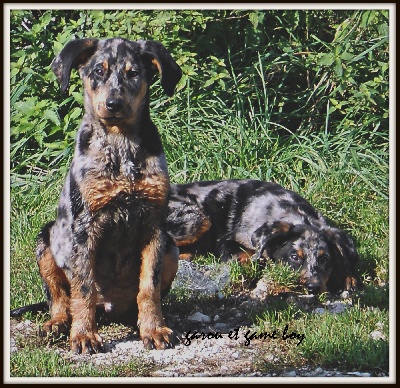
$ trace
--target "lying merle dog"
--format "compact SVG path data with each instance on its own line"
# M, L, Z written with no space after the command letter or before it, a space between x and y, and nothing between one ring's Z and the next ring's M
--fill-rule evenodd
M323 216L307 201L298 194L286 189L275 183L252 180L226 180L224 181L207 181L172 185L167 222L167 230L179 248L181 259L190 259L195 254L203 255L211 253L225 261L232 258L244 262L252 258L268 257L274 261L287 263L294 269L300 271L302 280L310 293L335 292L342 290L354 290L360 282L355 273L355 265L359 259L355 246L347 234L342 230L329 226Z

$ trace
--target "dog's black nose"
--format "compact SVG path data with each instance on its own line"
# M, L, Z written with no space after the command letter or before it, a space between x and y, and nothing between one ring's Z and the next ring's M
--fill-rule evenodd
M308 284L307 285L307 289L309 293L313 294L317 294L320 290L320 285L316 283L310 283Z
M106 106L109 111L113 113L119 112L122 108L123 104L122 100L117 98L110 98L106 100Z

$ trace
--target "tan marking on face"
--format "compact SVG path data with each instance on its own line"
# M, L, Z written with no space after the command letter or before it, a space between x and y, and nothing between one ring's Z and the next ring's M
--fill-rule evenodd
M297 250L296 248L297 255L300 257L298 258L304 259L304 253L303 249L299 248Z
M85 104L104 125L106 125L108 131L117 134L125 134L131 127L141 116L141 112L149 86L145 78L140 78L140 90L133 95L129 94L126 89L129 89L125 86L125 93L121 93L119 97L124 101L124 106L121 111L114 113L110 113L106 106L106 102L109 97L110 89L107 83L103 84L99 83L97 88L94 91L91 86L91 82L89 78L84 78L83 81L85 93ZM107 119L112 117L120 119L120 122L110 124Z
M319 257L323 256L326 252L325 250L321 249L319 251L318 249L317 257Z
M126 73L133 69L133 66L128 60L125 65L125 71Z
M161 65L157 59L154 58L153 57L152 62L157 68L160 75L161 77L162 75L162 70Z
M290 229L290 225L288 223L279 221L281 222L278 222L278 225L273 228L272 233L283 232L285 233L289 231Z

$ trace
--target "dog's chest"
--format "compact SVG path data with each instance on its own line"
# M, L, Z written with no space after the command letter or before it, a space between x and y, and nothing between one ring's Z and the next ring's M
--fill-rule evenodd
M79 181L79 188L88 210L93 213L106 209L110 205L119 207L124 211L129 209L138 211L156 207L164 206L169 188L168 175L164 155L156 156L148 155L134 142L122 136L110 136L106 138L95 139L85 154L78 153L74 165Z

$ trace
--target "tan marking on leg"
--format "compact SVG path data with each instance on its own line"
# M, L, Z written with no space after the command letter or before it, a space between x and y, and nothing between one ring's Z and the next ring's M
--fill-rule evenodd
M172 330L165 326L164 320L162 314L161 308L160 289L161 282L159 281L154 285L154 277L156 265L155 261L159 254L160 244L159 240L160 236L160 232L156 231L155 235L151 241L145 246L142 252L142 262L140 276L139 292L137 297L138 307L138 319L140 330L140 335L144 343L145 347L150 348L154 343L155 349L163 349L171 343Z
M179 238L174 238L175 243L177 246L181 246L190 245L194 243L200 239L204 233L205 233L210 229L211 225L211 223L207 217L206 219L202 220L200 227L195 231L196 234L190 236L186 236Z
M43 327L46 332L58 335L68 332L71 324L70 307L70 300L69 296L70 286L69 282L61 268L57 266L49 247L44 250L42 257L38 261L40 275L47 286L51 297L51 302L50 311L51 319L46 322Z
M82 284L84 283L78 277L74 277L71 282L71 305L72 323L70 340L71 346L71 351L75 353L92 353L102 351L102 340L97 331L97 327L95 319L96 305L96 290L94 285L88 282L87 286ZM84 292L83 287L87 288Z
M190 261L193 259L194 255L195 254L189 253L180 253L179 255L179 259L181 260L185 260Z
M351 275L347 275L345 279L345 290L349 291L353 291L358 289L359 287L358 282L356 277Z
M255 251L253 250L247 249L234 256L240 263L242 265L246 265L252 263L251 258L255 253Z
M161 282L161 294L169 290L176 275L178 267L178 260L179 260L177 248L176 247L172 247L171 251L166 253L164 257L162 265Z

